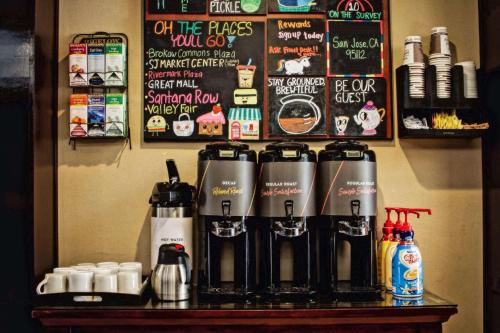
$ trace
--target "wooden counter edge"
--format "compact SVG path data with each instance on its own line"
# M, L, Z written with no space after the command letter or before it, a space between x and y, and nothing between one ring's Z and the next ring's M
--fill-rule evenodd
M45 326L167 326L182 325L197 326L201 325L220 326L314 326L337 325L364 325L388 323L395 324L416 324L445 323L450 317L458 312L456 305L444 305L446 306L420 307L381 308L348 308L326 309L280 309L252 310L180 310L146 309L81 309L75 308L67 309L35 308L32 313L33 318L38 319Z

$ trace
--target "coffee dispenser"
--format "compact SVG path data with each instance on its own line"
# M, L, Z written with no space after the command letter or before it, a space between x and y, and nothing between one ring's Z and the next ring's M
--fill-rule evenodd
M259 212L261 231L261 258L260 281L263 294L270 297L290 297L297 296L301 298L312 296L316 293L316 217L316 199L315 178L317 162L316 152L309 150L308 144L285 142L268 145L259 155ZM292 254L292 265L288 274L292 277L292 281L285 281L281 275L282 263L282 252L286 243L290 246Z
M380 292L377 286L376 242L377 185L376 172L376 157L374 152L368 149L367 145L352 141L339 141L327 146L325 150L321 151L318 158L319 203L320 227L320 284L322 291L329 293L339 300L365 300L376 299ZM341 281L339 277L340 263L346 257L345 243L350 244L350 281Z
M198 198L200 247L201 253L199 263L199 296L232 297L244 298L253 295L255 288L256 271L255 266L255 224L253 220L255 215L255 202L257 157L255 151L249 150L249 145L230 142L208 144L205 150L199 151L198 172ZM232 260L234 267L234 275L232 281L222 281L222 262L223 249L227 250L232 247L234 248Z

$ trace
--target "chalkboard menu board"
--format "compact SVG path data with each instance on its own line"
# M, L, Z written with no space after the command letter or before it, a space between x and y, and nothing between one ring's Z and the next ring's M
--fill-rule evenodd
M145 32L146 37L145 44L145 139L172 139L181 138L187 140L220 139L229 137L230 120L257 121L252 128L252 134L249 138L259 139L261 114L263 103L264 23L245 21L161 21L146 21ZM236 111L239 107L246 110L235 119L236 112L228 119L232 110Z
M280 140L335 139L339 138L392 139L392 90L389 24L389 0L144 0L144 81L143 136L145 141Z
M208 0L209 13L215 15L251 15L266 14L266 0Z
M334 78L330 79L330 106L333 111L331 121L332 125L332 134L336 136L344 136L385 137L387 128L387 107L386 80L383 78Z
M268 80L269 98L270 102L269 109L269 119L270 135L285 136L316 135L326 135L325 96L325 91L326 81L324 77L270 77Z
M329 18L333 19L356 20L383 20L383 0L330 0L328 3L327 14Z
M206 13L206 0L148 0L148 12L152 14L177 13Z
M327 0L268 0L269 8L269 13L282 13L301 14L312 13L325 12L326 8L326 4Z
M267 43L268 75L325 75L326 70L325 61L325 46L326 42L325 21L321 19L269 19L267 25L267 30L268 34Z
M383 76L383 26L381 21L359 21L337 20L329 20L328 25L329 38L328 42L329 64L329 76L335 76L370 75Z

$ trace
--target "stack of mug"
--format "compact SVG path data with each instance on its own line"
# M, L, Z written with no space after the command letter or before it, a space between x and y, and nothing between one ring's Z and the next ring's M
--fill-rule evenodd
M432 29L429 64L436 66L437 90L437 98L451 98L451 55L448 35L448 31L446 27L436 27Z
M102 262L97 264L91 263L81 263L74 266L54 268L53 272L46 274L44 280L38 284L36 291L38 295L69 292L87 293L98 292L131 294L139 294L142 286L142 264L138 262L126 262L122 263L112 262Z
M409 81L410 89L410 96L413 98L425 98L425 83L424 85L425 78L424 74L425 70L425 65L424 54L422 48L422 40L421 36L408 36L405 41L404 64L409 66L410 83Z

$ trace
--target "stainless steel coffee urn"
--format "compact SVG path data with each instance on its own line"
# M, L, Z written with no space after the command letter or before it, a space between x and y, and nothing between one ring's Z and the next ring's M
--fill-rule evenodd
M158 256L158 261L152 273L151 280L151 285L157 299L163 301L178 301L190 299L191 265L189 255L184 250L186 249L180 244L172 244L164 244L160 246Z
M159 182L154 186L150 200L152 207L151 230L151 269L153 269L157 263L158 254L159 249L162 244L174 243L181 244L184 248L186 253L193 259L193 218L195 187L181 181L174 160L167 160L166 162L169 178L169 182Z

